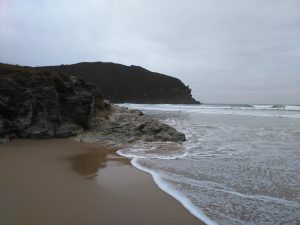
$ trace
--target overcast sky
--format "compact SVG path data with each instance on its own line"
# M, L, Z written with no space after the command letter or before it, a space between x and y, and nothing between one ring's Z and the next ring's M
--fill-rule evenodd
M192 88L194 97L202 102L213 103L275 103L300 104L300 0L0 0L0 62L32 66L64 64L68 64L84 61L110 61L130 65L139 65L151 70L177 77Z

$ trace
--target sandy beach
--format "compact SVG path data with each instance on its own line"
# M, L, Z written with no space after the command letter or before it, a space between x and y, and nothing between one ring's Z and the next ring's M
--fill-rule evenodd
M131 166L130 161L115 154L115 150L92 144L83 144L67 139L53 139L51 140L15 140L8 144L0 146L0 225L99 225L149 225L162 225L203 224L186 210L181 204L158 188L149 174L140 171Z

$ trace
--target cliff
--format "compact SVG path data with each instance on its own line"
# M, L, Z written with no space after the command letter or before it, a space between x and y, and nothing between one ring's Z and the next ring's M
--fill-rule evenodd
M33 138L66 137L74 134L77 130L89 128L89 120L97 109L103 109L105 105L99 91L95 86L91 85L67 75L50 72L40 72L33 69L29 68L0 64L0 136L8 136L11 138L15 138L19 137L24 138L28 137Z
M100 141L107 144L122 147L138 141L165 141L182 142L186 139L183 134L151 117L146 115L139 111L111 105L103 100L97 87L82 80L64 73L58 73L51 71L42 71L29 67L23 67L4 64L0 64L0 143L6 143L12 138L45 138L58 137L62 138L77 135L77 139L81 141L95 142Z
M97 62L91 63L81 63L70 65L65 65L45 67L38 67L43 70L43 69L70 74L97 85L101 91L103 97L115 103L143 103L160 104L164 103L171 104L199 104L199 102L192 98L191 89L183 84L179 79L158 73L152 72L137 66L125 66L120 64Z

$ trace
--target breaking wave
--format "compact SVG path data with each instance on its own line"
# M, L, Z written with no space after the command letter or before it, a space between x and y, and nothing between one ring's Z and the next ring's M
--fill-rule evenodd
M120 104L123 106L143 110L149 110L175 112L187 112L192 113L211 114L234 115L257 116L269 117L286 118L291 118L300 119L300 106L294 105L249 105L245 104L223 105L224 104L216 105L211 104L193 105L181 105L159 104L130 104Z

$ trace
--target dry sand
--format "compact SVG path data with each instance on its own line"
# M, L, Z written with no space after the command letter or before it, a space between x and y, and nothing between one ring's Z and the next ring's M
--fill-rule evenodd
M0 145L0 225L135 225L186 225L203 224L186 210L174 199L159 189L152 180L151 176L132 167L129 160L116 155L114 151L97 145L80 143L66 139L54 140L16 140L6 145Z

